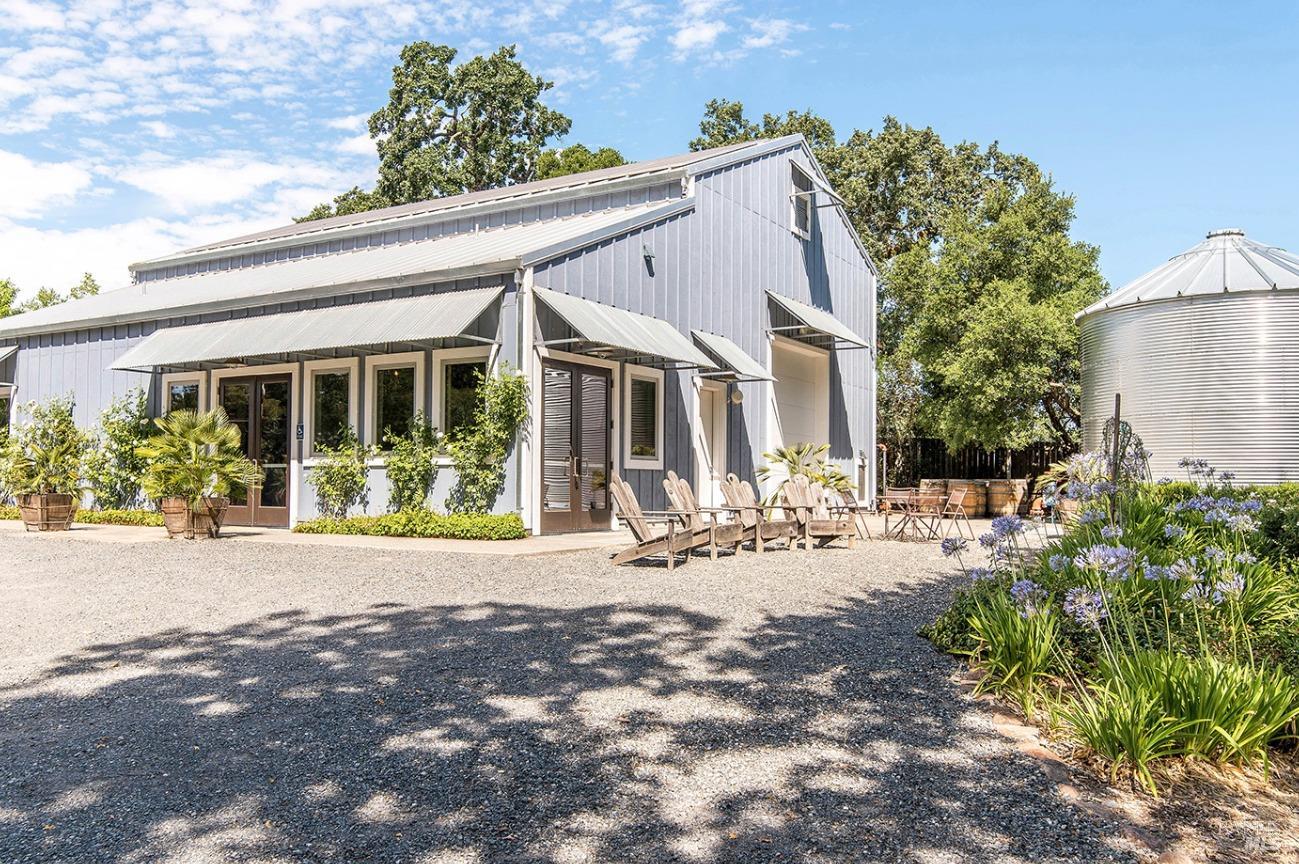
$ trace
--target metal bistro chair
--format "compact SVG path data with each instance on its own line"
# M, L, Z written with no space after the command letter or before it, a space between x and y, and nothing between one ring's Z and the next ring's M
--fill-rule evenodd
M903 539L901 535L905 532L911 517L912 499L918 489L907 487L895 487L884 491L879 498L879 506L884 516L885 523L884 538ZM895 514L899 515L898 522L894 528L890 528L890 519Z
M941 522L946 526L942 533L943 538L949 536L952 528L956 528L958 536L966 537L961 524L969 531L968 540L976 539L974 531L963 504L967 490L960 489L950 493L941 513Z

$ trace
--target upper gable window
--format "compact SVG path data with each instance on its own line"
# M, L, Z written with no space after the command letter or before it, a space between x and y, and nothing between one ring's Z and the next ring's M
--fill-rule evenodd
M791 162L791 230L804 239L810 238L811 228L814 209L814 185L810 176L795 163Z

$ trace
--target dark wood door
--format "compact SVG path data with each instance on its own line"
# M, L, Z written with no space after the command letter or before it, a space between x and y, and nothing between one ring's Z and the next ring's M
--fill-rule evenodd
M291 382L288 376L258 376L225 379L220 384L219 401L232 421L240 429L243 452L263 469L266 477L260 487L234 493L226 518L227 524L272 527L287 527L289 523L290 489L290 436Z
M612 470L612 426L611 403L612 378L609 370L575 364L546 363L543 368L542 481L542 531L548 533L609 529L610 525L609 477Z

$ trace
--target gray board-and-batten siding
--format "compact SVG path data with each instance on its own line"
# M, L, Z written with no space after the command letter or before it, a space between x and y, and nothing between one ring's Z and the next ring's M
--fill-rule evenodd
M727 336L760 362L768 361L769 290L823 308L874 344L876 275L837 208L820 208L807 241L790 231L789 159L814 170L802 147L796 145L694 177L694 208L662 221L534 265L534 284L663 319L685 334L695 328ZM874 445L873 359L869 350L845 350L831 353L830 442L832 456L850 473L857 453L864 452L872 465ZM664 470L623 469L644 508L661 509L668 505L660 480L668 468L696 482L690 416L691 372L666 373ZM740 406L728 403L727 469L752 480L769 440L768 383L738 383L744 398ZM647 263L645 249L654 255Z
M648 314L671 323L684 334L695 328L727 336L761 363L769 363L768 327L790 323L769 309L768 290L823 308L874 344L876 274L838 208L820 207L806 241L791 232L790 160L816 171L802 143L798 140L755 148L752 158L720 160L715 170L705 166L686 181L661 182L641 189L608 191L554 204L512 206L502 217L485 215L447 221L467 227L495 225L502 219L529 221L671 198L686 200L667 217L608 238L551 250L526 261L536 285ZM518 294L512 273L280 303L134 323L18 337L19 355L10 361L18 402L76 392L78 424L93 425L102 409L134 387L146 386L154 411L161 405L160 377L108 368L123 353L158 328L454 289L506 285L499 320L484 323L479 335L500 340L499 357L519 366L525 322L518 320ZM874 453L873 361L869 350L847 350L831 354L830 441L833 457L848 471L858 453ZM745 397L739 406L728 401L727 469L752 480L770 439L770 385L756 382L735 385ZM664 405L664 468L696 481L691 434L691 371L667 372ZM646 509L666 507L659 470L624 470ZM338 241L291 245L275 256L342 254ZM513 456L498 510L516 509L519 469ZM406 230L386 229L370 234L363 246L420 241ZM212 251L213 270L255 265L259 258ZM371 510L386 504L386 486L380 471L372 473ZM298 514L305 518L314 499L300 483ZM440 504L453 478L443 469L433 501ZM148 265L137 267L135 279L150 280Z

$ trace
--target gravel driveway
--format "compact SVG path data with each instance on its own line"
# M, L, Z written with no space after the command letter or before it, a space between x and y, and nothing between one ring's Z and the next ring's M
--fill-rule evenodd
M1130 861L1115 829L1060 800L1038 765L995 732L986 713L952 683L954 665L913 633L939 609L954 580L933 547L876 542L843 549L695 561L670 573L660 567L610 567L601 552L513 560L245 542L110 544L72 538L10 535L0 543L0 862L599 862L736 861L1067 862Z

